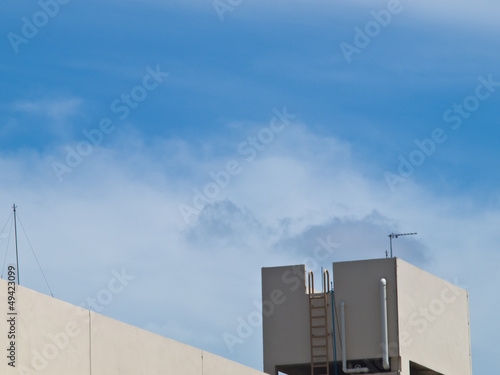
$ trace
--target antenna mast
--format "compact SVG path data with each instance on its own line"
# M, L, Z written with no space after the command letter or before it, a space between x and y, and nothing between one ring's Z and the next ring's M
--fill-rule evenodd
M15 202L13 205L14 222L15 234L15 238L16 256L17 276L17 284L20 285L19 282L19 265L18 248L18 244L17 227L16 208Z
M400 236L417 235L417 233L408 233L398 234L392 233L387 236L390 238L390 255L391 259L393 257L392 240L394 238L398 238Z

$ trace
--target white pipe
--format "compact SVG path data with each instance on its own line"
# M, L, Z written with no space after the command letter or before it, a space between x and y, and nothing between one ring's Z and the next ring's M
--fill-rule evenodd
M381 306L381 312L382 334L382 362L384 370L389 370L390 368L388 346L388 327L387 304L387 282L385 278L380 279Z
M347 366L346 348L347 344L346 345L345 323L345 302L341 302L340 304L341 310L341 326L342 348L342 362L343 372L348 374L355 373L365 373L369 372L369 369L365 367L361 368L362 367L352 369L348 369Z

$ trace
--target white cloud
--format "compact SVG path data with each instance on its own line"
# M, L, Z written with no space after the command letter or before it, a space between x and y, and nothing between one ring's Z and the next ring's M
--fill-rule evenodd
M22 100L14 102L9 108L15 112L17 118L20 114L34 118L42 118L44 127L49 130L54 134L58 136L65 136L71 133L73 126L69 121L82 114L83 100L79 98L58 98L56 99ZM20 122L17 126L21 126L28 127L27 123L24 121L22 126ZM40 124L36 122L38 128L40 128Z
M168 147L154 147L152 151L133 134L134 141L116 140L128 146L125 150L102 148L96 151L61 184L52 174L48 156L24 154L10 160L0 159L3 176L0 186L0 204L6 217L13 202L17 202L22 220L57 297L79 304L107 285L112 270L125 268L136 278L102 313L257 367L261 365L260 334L256 333L232 354L224 345L221 334L234 330L236 319L255 310L254 302L260 299L260 267L302 263L312 256L320 238L330 238L340 246L320 265L327 266L333 261L384 256L389 243L387 236L391 231L418 232L418 236L394 240L395 254L452 281L456 278L470 288L474 296L473 312L496 290L490 286L500 281L493 269L485 269L484 258L494 262L500 219L499 209L479 209L463 214L462 202L468 197L437 197L410 182L392 195L382 178L369 178L366 172L371 166L362 164L352 156L360 153L352 145L332 137L325 138L311 132L303 125L290 125L251 162L247 162L235 148L248 134L226 141L235 145L234 155L219 156L215 148L201 155L183 141L158 140L158 145L171 143L178 154ZM228 159L239 159L243 169L211 204L206 205L189 225L184 222L178 211L178 203L189 202L192 188L211 180L207 171L220 169ZM39 274L25 242L21 239L21 283L43 291ZM472 329L479 341L490 342L494 336L473 313ZM202 165L204 179L197 173L183 173L174 167L177 159L192 172Z
M500 4L494 0L481 0L473 2L465 0L448 0L442 1L422 0L418 1L408 0L400 0L400 4L405 10L404 18L426 20L457 27L472 26L476 28L499 28L496 16L500 10ZM331 12L333 18L337 14L350 10L361 11L365 10L368 18L370 10L379 10L387 8L389 0L377 0L373 1L353 0L334 2L327 0L281 0L272 2L266 1L254 1L250 2L244 1L238 5L230 6L231 10L226 11L225 18L246 18L252 16L257 12L261 16L263 12L285 14L300 12L301 15L319 12L323 15L327 15ZM195 10L200 10L207 14L213 12L215 21L219 19L213 5L214 1L198 0L176 0L175 4ZM149 0L153 3L157 3L161 6L165 6L165 2L161 2L157 0ZM170 2L167 6L171 6Z
M11 106L14 111L22 112L31 115L48 117L46 118L56 121L63 121L69 117L73 116L79 113L83 102L81 99L75 98L70 98L66 99L54 99L48 100L26 101L17 101Z

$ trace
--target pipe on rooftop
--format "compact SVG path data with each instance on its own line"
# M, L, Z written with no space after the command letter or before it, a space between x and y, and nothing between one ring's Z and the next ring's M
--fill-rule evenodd
M384 370L389 370L390 368L389 358L388 331L387 301L387 282L385 278L380 279L381 306L381 313L382 335L382 362Z
M369 372L369 369L365 367L361 368L362 367L352 369L348 369L347 367L346 344L345 321L345 302L341 302L340 304L341 310L341 326L342 348L342 360L343 372L348 374L357 373L365 373Z

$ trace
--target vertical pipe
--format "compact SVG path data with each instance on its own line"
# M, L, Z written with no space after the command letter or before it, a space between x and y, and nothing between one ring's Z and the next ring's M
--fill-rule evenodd
M346 359L346 344L345 323L345 302L342 301L340 304L341 310L340 314L341 316L341 330L342 350L342 359L343 369L346 373L345 369L347 368Z
M324 270L322 266L321 268L321 274L323 278L323 285L324 283L324 278L325 274L324 276ZM322 293L326 293L326 291L323 287L322 285Z
M332 336L333 341L334 361L334 371L335 375L337 375L337 362L336 343L335 322L335 316L334 312L335 310L334 299L333 295L334 291L333 287L333 283L332 281L331 292L331 297L332 317L333 337Z
M366 373L370 370L366 367L361 368L361 367L350 369L347 368L346 348L347 344L346 342L345 323L345 302L341 302L340 304L341 308L341 327L342 349L342 358L343 372L348 374L357 373Z
M392 242L392 235L393 234L389 235L390 239L390 255L391 259L393 257Z
M387 304L387 282L385 278L380 279L381 306L381 314L382 336L382 360L383 368L386 370L390 369L389 357L388 346L388 327Z

